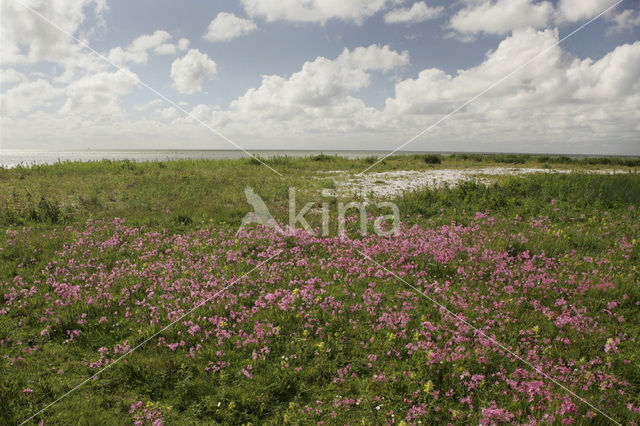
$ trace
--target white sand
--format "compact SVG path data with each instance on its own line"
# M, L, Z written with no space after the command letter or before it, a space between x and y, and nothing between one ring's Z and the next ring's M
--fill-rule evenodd
M459 169L439 169L419 171L393 171L373 173L367 173L363 175L351 174L344 171L329 171L335 183L337 195L342 196L356 196L393 197L407 190L415 190L427 186L431 188L437 188L446 185L452 186L462 181L472 180L477 182L486 183L490 182L486 176L503 175L515 175L519 176L534 173L571 173L573 170L559 169L525 168L493 167L489 168ZM586 173L612 174L617 173L625 173L625 171L615 170L585 170Z

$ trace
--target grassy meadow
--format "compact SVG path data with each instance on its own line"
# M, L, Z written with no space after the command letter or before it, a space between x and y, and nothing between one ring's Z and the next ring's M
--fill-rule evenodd
M402 219L396 236L359 235L355 210L347 218L347 236L338 237L335 219L341 199L320 197L322 190L336 188L331 171L357 174L377 161L373 157L353 160L331 156L263 159L284 176L280 177L253 159L151 162L107 161L0 169L0 386L0 423L99 424L545 424L630 424L640 422L640 267L640 160L624 158L589 158L580 160L557 156L460 154L444 157L433 155L389 156L371 172L496 167L567 169L573 172L491 177L488 185L472 182L404 193L394 198ZM244 215L252 210L243 193L248 185L260 194L279 223L288 223L289 187L296 187L297 212L306 202L328 201L332 220L330 236L313 235L300 230L288 236L257 225L236 233ZM305 216L314 227L320 227L321 212L316 208ZM376 215L389 213L371 205L367 221L370 232ZM614 175L593 173L599 170L622 171Z

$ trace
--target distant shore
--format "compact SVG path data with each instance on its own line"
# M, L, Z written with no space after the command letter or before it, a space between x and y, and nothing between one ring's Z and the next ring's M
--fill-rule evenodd
M111 150L96 149L53 151L0 149L0 167L7 168L36 165L53 164L60 162L75 161L87 162L107 160L115 161L124 160L130 160L138 162L182 160L223 160L249 158L253 156L260 158L289 157L298 158L313 157L321 155L342 157L348 159L360 159L374 157L380 158L389 155L391 151L375 150L249 150L245 151L239 150L158 150L151 149ZM640 166L640 156L624 155L538 153L473 152L406 151L399 151L391 154L395 156L435 155L441 158L451 157L464 159L488 161L502 158L507 160L496 162L505 163L513 162L520 164L531 161L536 162L544 162L549 161L567 163L571 160L587 160L591 164L612 164L611 159L621 159L625 161L637 160ZM600 161L592 161L597 159L608 159Z

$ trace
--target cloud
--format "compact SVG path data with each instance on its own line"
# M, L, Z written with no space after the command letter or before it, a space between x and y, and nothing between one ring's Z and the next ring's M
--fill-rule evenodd
M187 50L190 44L189 40L185 38L179 38L178 43L172 44L174 43L165 43L158 46L154 48L154 52L160 55L170 55L185 51Z
M331 1L321 0L242 0L246 13L253 17L261 17L270 22L279 20L295 22L310 22L324 24L331 19L338 19L359 24L369 17L386 8L389 3L395 3L395 0L335 0Z
M456 31L459 38L467 42L471 34L483 34L506 35L513 31L530 27L539 29L555 25L562 26L593 18L615 3L611 0L560 0L555 7L551 1L527 0L461 0L464 5L449 21L449 27ZM616 22L617 28L627 28L638 24L639 18L631 11L627 11L615 16L611 13L606 15L609 21Z
M167 43L172 37L169 33L163 30L158 30L153 33L142 35L133 40L125 49L118 47L110 49L108 56L109 60L117 64L131 63L142 64L146 64L148 60L149 51L153 51L157 54L174 54L179 51L183 51L187 49L189 45L189 41L184 38L180 39L177 44Z
M216 77L217 73L217 66L216 62L210 59L207 54L202 53L196 49L190 49L186 55L173 61L171 68L171 76L174 86L179 92L189 94L194 93L201 90L201 85L205 79L212 79Z
M84 54L81 47L65 34L33 13L18 2L10 1L2 1L0 5L0 55L5 64L27 63L32 64L42 61L64 64ZM42 0L34 0L27 3L30 7L66 32L86 41L86 32L82 33L81 29L86 17L84 12L92 8L96 18L101 19L102 15L106 9L106 3L102 0L57 1Z
M70 114L95 117L98 116L110 116L122 114L123 110L118 103L119 97L132 91L137 85L136 75L129 72L123 69L113 72L102 72L95 74L89 74L69 84L65 90L67 97L66 101L60 111L63 114L69 113Z
M160 120L164 122L171 122L182 116L182 112L172 106L168 106L170 107L162 108L155 110L153 114Z
M612 29L613 32L620 32L640 26L640 11L635 11L631 9L628 9L618 14L612 14L608 16L608 20L613 22L614 26Z
M292 75L264 75L261 82L225 106L204 103L190 109L198 118L246 148L312 148L390 149L400 145L559 40L556 30L517 29L515 24L511 33L477 65L452 73L436 68L424 69L414 74L409 65L409 53L378 45L345 49L334 57L318 57L302 64ZM406 149L550 151L640 153L640 42L619 46L600 58L577 58L558 45L414 142ZM99 69L68 83L43 80L27 81L27 77L10 68L0 72L0 77L15 84L0 96L0 124L3 130L3 144L14 146L63 146L67 147L106 146L125 149L133 140L159 147L174 147L178 138L188 147L231 147L192 119L147 98L137 99L136 82L125 75L125 71L111 72ZM217 64L205 54L193 48L172 62L171 73L174 87L183 94L201 90L204 80L216 77ZM387 99L383 107L374 108L361 99L364 90L370 87L376 73L396 80L394 94ZM133 41L123 52L157 53L171 43L177 51L188 48L171 41L164 32L157 31ZM467 0L470 9L486 2ZM619 19L633 21L634 14ZM32 79L36 73L23 71Z
M573 91L573 98L583 103L596 103L607 100L622 100L627 97L639 96L640 92L640 40L632 44L626 44L618 47L598 61L588 59L581 61L574 61L571 67L566 68L567 78Z
M0 95L0 110L3 115L13 116L50 106L53 99L63 94L61 90L54 87L47 81L43 79L39 79L31 82L24 82L8 90L4 93Z
M229 41L235 38L246 35L256 30L257 26L252 20L240 18L231 13L224 12L220 12L210 23L204 36L203 36L206 40L214 42L219 41Z
M387 13L384 17L385 22L390 24L397 23L415 23L438 18L444 11L444 7L430 7L423 1L414 3L410 8L403 8L395 9Z
M590 19L594 17L615 3L613 0L560 0L557 8L558 20L571 23Z
M516 32L501 42L496 50L488 53L484 61L475 67L459 71L455 76L438 69L425 69L414 79L407 79L396 84L394 97L387 99L385 111L389 119L395 116L409 128L417 122L423 122L423 128L462 105L542 50L551 47L547 53L474 101L464 109L433 130L433 137L468 142L490 139L496 146L509 140L518 141L519 149L539 151L545 142L552 151L554 143L584 143L590 141L611 142L614 138L617 144L637 143L640 102L640 42L620 46L598 60L576 58L557 45L558 35L554 30L537 31L530 29ZM528 143L538 144L527 148ZM582 149L577 145L574 152Z
M133 107L135 111L141 112L146 111L154 107L156 107L164 102L162 99L157 98L148 102L140 104L135 104Z
M232 109L247 112L252 111L266 117L275 116L285 117L289 114L302 113L304 109L327 108L345 102L348 95L368 86L370 82L369 71L379 70L386 71L409 64L409 56L406 51L399 53L385 46L372 45L368 47L359 47L351 51L346 49L333 61L322 56L305 63L299 71L286 78L276 75L263 76L262 83L258 88L249 89L246 93L231 104Z
M534 57L541 51L552 46L557 40L557 34L554 30L537 31L531 29L518 32L502 41L496 50L488 53L484 61L475 67L459 71L455 77L437 68L426 69L420 72L416 79L407 79L396 84L395 90L396 94L395 98L387 99L387 109L401 114L446 113L463 103ZM544 55L484 95L481 99L499 96L512 96L527 90L537 90L535 82L544 80L553 74L554 65L562 59L562 49L556 45Z
M342 53L335 62L366 70L377 70L388 71L392 69L404 66L409 65L410 61L409 53L406 50L399 53L393 50L387 45L381 47L377 45L371 45L368 47L358 47L350 51L345 48Z
M533 0L483 0L470 2L452 17L449 24L452 29L465 34L475 34L479 33L503 35L515 30L528 27L543 28L547 26L554 13L553 4L547 1L537 2Z
M20 83L26 80L26 76L14 69L10 68L8 69L0 69L0 84L5 85L10 85L16 83Z

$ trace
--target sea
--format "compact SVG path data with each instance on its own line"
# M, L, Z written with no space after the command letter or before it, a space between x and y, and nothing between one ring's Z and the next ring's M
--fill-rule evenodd
M58 151L12 150L0 149L0 168L12 168L19 165L28 166L70 161L80 161L84 162L106 160L118 160L129 159L137 162L156 161L163 161L177 159L232 159L248 157L246 152L239 150L92 150ZM360 151L338 150L247 150L254 156L267 158L277 156L306 157L322 154L329 155L338 155L349 158L382 157L391 151L376 151L370 150ZM448 155L454 152L397 151L393 155L432 154ZM570 157L577 158L588 157L592 155L569 155ZM491 154L479 152L477 154Z
M248 158L248 154L241 150L94 150L60 151L10 150L0 150L0 167L7 168L12 168L19 165L28 166L70 161L80 161L84 162L106 160L118 160L129 159L137 162L156 161L162 161L178 159L225 159ZM262 158L267 158L277 156L306 157L322 154L327 155L338 155L349 158L380 157L390 152L388 151L355 151L311 150L248 150L252 155ZM410 155L418 152L401 151L394 155Z

